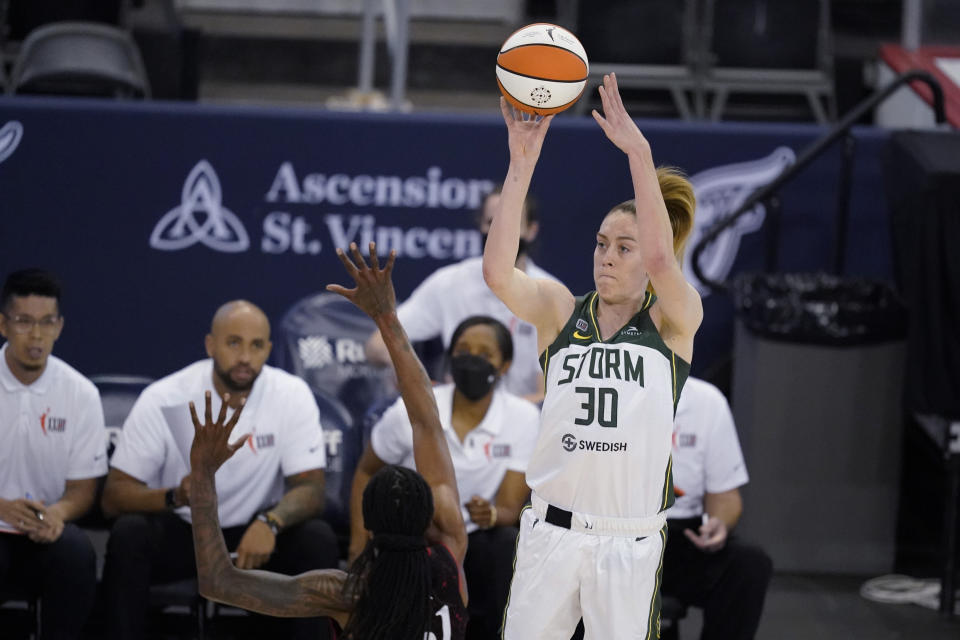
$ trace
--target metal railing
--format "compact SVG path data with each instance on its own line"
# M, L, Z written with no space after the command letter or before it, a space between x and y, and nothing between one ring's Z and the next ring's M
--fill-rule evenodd
M778 255L780 212L778 191L814 160L821 155L836 141L843 138L843 152L838 191L838 204L835 231L835 243L832 270L836 275L843 272L853 159L856 142L850 130L863 115L875 108L908 82L919 81L928 85L932 93L935 119L938 125L946 121L942 88L937 80L927 71L911 70L897 77L891 83L864 100L847 113L829 132L812 143L798 155L796 161L771 182L755 191L731 214L717 223L699 239L692 251L691 264L695 277L715 291L726 291L728 284L710 278L703 271L699 262L701 256L708 246L740 218L759 204L766 206L771 239L766 256L766 270L771 271L776 269Z

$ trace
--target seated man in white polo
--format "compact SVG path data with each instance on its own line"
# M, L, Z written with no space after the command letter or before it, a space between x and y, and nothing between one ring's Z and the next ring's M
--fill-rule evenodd
M226 541L240 569L266 568L288 574L336 566L338 559L336 537L328 524L318 518L323 510L325 451L317 404L305 381L265 364L271 348L269 322L261 310L247 301L232 301L221 306L215 314L205 344L209 359L201 360L148 386L138 399L124 425L114 454L102 501L105 514L117 517L108 544L104 581L112 638L144 638L149 586L196 576L189 506L190 499L189 450L193 435L187 402L203 406L205 393L211 393L215 415L224 401L233 409L246 402L239 428L253 437L217 474L219 513ZM284 638L324 638L330 632L327 619L285 620L270 620L271 631Z
M15 587L25 595L40 596L43 639L81 638L82 627L93 605L96 585L96 556L89 538L72 522L89 510L95 499L96 479L107 472L104 418L99 394L92 382L51 353L64 325L60 309L60 284L51 274L34 268L10 273L0 294L0 334L7 340L0 350L0 431L3 435L0 451L0 592ZM7 637L9 630L3 626L0 637Z
M502 323L488 316L473 316L460 323L454 331L448 355L454 383L437 386L434 390L440 418L452 458L468 537L468 548L463 567L470 595L467 640L498 638L511 581L520 513L529 494L525 479L525 471L536 442L539 424L539 411L535 405L499 388L501 381L511 365L513 345L509 331ZM354 475L351 505L351 557L359 553L367 542L361 507L363 491L372 476L385 464L396 464L414 468L412 427L401 399L384 413L375 427Z
M762 549L739 541L732 533L742 511L742 503L739 487L747 483L748 476L729 405L720 391L710 383L690 377L686 382L676 411L673 450L673 474L678 496L674 506L667 511L669 533L663 561L663 594L704 610L701 640L748 640L755 637L772 571L772 561Z

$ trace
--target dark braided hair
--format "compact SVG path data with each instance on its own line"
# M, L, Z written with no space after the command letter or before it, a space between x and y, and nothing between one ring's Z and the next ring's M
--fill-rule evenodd
M365 528L374 535L351 567L344 586L344 595L356 604L344 631L345 638L352 640L422 640L429 630L434 613L431 604L431 568L424 535L433 517L434 508L432 491L422 476L414 470L389 464L377 472L371 479L363 493L362 508Z

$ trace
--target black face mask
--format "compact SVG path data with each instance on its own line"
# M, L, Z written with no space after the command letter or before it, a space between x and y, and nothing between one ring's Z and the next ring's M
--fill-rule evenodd
M529 244L523 237L519 238L518 252L518 256L526 254L529 247ZM486 242L487 244L488 235L487 233L482 233L482 249L485 248Z
M488 394L497 380L497 372L495 367L484 358L472 355L456 355L451 360L451 372L456 388L467 398L472 401L477 401Z

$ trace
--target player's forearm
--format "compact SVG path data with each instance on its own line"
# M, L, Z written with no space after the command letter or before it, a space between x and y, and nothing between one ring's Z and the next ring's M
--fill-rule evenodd
M156 513L166 511L166 488L152 489L140 483L125 481L107 481L101 501L101 507L105 517L112 518L127 513Z
M673 236L669 218L660 188L649 144L644 147L628 154L630 169L634 188L639 248L642 261L645 271L653 276L676 260L673 251Z
M199 591L206 598L268 615L290 617L308 617L334 614L350 609L340 594L345 574L339 571L315 571L297 576L286 576L263 571L245 571L237 569L230 560L218 519L214 471L194 468L191 480L191 512Z
M362 499L363 493L372 475L358 466L355 472L351 487L350 510L350 535L349 554L353 556L358 555L365 545L367 537L362 514Z
M517 256L522 223L522 209L533 173L533 166L527 162L512 160L501 192L500 209L492 219L483 256L483 275L489 287L496 292L500 288L504 287L513 274Z
M219 522L214 475L214 470L194 468L191 477L191 498L190 505L199 590L201 595L221 602L232 603L237 596L236 575L240 572L231 562Z
M428 429L442 431L430 380L419 359L416 355L395 312L376 317L376 322L391 358L396 374L399 390L403 399L409 418L414 429Z

